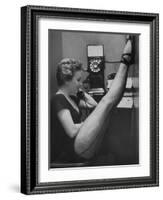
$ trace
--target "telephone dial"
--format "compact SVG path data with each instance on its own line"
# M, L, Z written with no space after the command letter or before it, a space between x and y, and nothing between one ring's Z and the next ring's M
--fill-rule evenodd
M102 69L102 58L98 57L96 58L90 58L89 61L89 68L92 73L97 73L101 71Z

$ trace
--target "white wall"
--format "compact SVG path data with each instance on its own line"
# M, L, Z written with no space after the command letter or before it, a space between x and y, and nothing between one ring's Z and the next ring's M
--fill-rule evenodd
M127 11L150 12L161 12L161 0L149 1L135 0L137 1L126 0L120 1L116 0L112 1L104 0L97 1L93 0L45 0L33 0L29 1L25 0L5 0L1 1L0 12L0 27L1 25L0 38L0 91L1 95L0 100L0 133L1 137L0 142L0 157L1 161L0 168L0 199L12 200L25 199L54 199L58 200L63 199L84 199L89 198L94 199L123 199L127 200L132 198L132 200L143 199L161 199L161 194L163 194L163 187L162 185L158 188L146 188L115 190L103 191L83 192L77 193L55 194L28 196L19 193L20 185L20 111L20 6L23 6L27 4L38 5L58 6L65 7L92 8L97 9L120 10ZM162 59L160 55L160 78L162 74L161 65ZM160 129L160 143L162 142L162 126ZM163 27L160 22L160 37L163 31ZM161 172L160 175L160 182L162 183L163 177ZM160 154L163 152L163 148L160 144ZM162 167L162 160L160 160L160 170ZM162 23L163 19L161 14L160 20ZM160 101L162 103L162 96ZM160 45L161 43L161 37L160 39Z

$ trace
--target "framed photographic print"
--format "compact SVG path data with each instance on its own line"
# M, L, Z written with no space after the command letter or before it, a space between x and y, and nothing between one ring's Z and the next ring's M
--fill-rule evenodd
M158 89L159 57L159 15L155 13L140 13L100 10L35 6L26 6L21 8L21 192L25 194L33 194L98 190L159 186L159 121L158 114L159 110Z

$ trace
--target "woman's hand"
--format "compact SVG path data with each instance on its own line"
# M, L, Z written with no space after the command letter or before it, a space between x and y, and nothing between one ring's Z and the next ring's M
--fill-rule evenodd
M88 93L84 92L84 98L80 100L79 105L81 108L93 108L97 106L97 102L92 98L94 97L91 97Z

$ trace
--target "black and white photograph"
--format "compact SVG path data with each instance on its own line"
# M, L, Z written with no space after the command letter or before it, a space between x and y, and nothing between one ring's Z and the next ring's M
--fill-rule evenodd
M163 84L163 69L162 64L163 42L160 42L163 34L163 14L160 14L162 10L162 0L149 1L135 0L112 1L104 0L97 1L93 0L6 0L1 2L1 8L0 17L1 21L0 42L1 67L0 86L0 119L1 125L0 156L1 160L0 171L0 199L11 200L103 200L139 200L143 199L152 200L163 200L163 173L160 172L163 165L163 147L162 142L163 120L161 104L163 100L161 93Z
M50 121L49 138L49 167L51 168L64 167L62 168L71 167L99 166L107 165L126 165L139 164L139 35L135 34L90 32L57 30L50 29L48 32L49 58L49 117Z
M23 6L21 10L21 192L25 194L34 194L114 189L122 189L135 187L159 186L158 161L158 15L153 13L142 13L107 11L39 6Z

